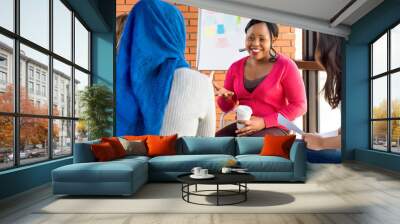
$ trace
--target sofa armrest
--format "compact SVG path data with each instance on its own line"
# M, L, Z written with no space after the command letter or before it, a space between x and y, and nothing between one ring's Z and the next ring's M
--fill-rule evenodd
M293 144L291 148L290 155L290 159L293 163L294 168L293 173L293 177L295 181L305 181L306 179L307 162L305 145L303 140L296 140Z
M100 141L99 140L96 140L92 141L78 143L75 143L74 147L73 158L73 163L78 163L95 162L96 160L91 150L91 145L94 144L100 143Z

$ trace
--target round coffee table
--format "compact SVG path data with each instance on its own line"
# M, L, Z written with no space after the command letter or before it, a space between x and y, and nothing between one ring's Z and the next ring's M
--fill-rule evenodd
M217 205L217 206L238 204L247 201L247 193L249 190L246 184L255 180L255 178L253 175L246 173L231 173L225 174L219 173L213 174L215 177L211 179L194 179L190 177L191 173L187 174L178 175L177 180L182 183L182 199L189 203L203 205ZM190 196L216 197L216 204L209 204L197 203L190 200ZM240 196L239 200L229 203L221 203L221 197L231 197L234 196ZM213 185L217 186L215 190L198 190L196 185ZM220 185L234 185L238 186L237 190L228 190L220 189ZM194 191L190 191L190 186L194 186L192 185L196 186ZM214 192L216 194L205 194L210 192Z

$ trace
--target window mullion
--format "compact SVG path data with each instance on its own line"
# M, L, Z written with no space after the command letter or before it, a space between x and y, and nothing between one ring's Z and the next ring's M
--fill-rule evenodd
M387 74L387 100L387 114L388 118L391 118L391 74L389 74L391 73ZM390 57L391 47L390 41L391 39L390 34L391 36L390 28L387 33L387 59L388 57L387 64L387 71L391 70L390 69L391 59ZM387 126L387 133L388 139L387 137L388 143L388 152L391 152L391 120L388 119Z
M53 118L52 120L53 112L53 63L53 59L52 55L49 55L49 63L48 80L49 86L48 84L48 88L49 94L48 95L49 101L48 99L49 109L48 111L50 118L48 121L48 143L49 160L53 159ZM53 0L49 0L49 48L50 52L53 52Z

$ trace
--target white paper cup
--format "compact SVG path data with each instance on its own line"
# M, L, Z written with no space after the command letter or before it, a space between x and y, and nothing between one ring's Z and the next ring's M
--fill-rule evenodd
M243 105L239 105L236 110L236 118L239 122L239 120L244 121L250 120L252 114L252 110L249 106ZM245 125L237 123L237 129L240 129L245 127Z

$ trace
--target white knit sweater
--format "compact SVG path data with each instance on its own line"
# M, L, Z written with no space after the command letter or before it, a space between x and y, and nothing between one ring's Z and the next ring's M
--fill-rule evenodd
M216 121L214 91L210 78L200 72L187 68L180 68L175 71L168 103L166 107L163 123L160 133L162 135L172 135L177 133L179 137L182 136L215 136Z

